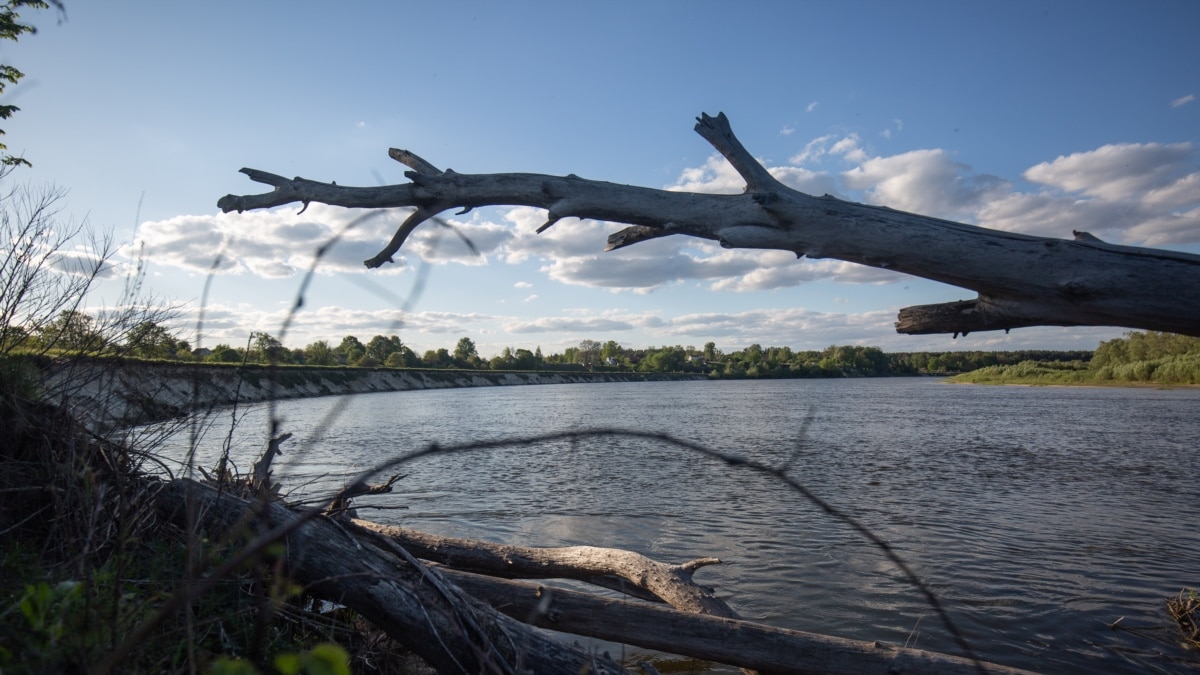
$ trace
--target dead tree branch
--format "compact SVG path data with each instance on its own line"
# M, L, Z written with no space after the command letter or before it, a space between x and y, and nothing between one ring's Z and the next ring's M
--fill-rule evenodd
M517 546L435 535L405 528L354 519L353 525L391 539L418 557L462 570L509 578L557 578L581 580L639 597L649 596L683 611L728 618L738 618L737 614L710 589L696 584L692 578L696 569L721 562L716 558L701 558L677 565L662 563L632 551L586 546L543 548Z
M1200 255L1109 244L1081 232L1072 240L1040 237L988 229L894 210L801 193L778 182L735 138L725 114L700 116L695 130L725 156L748 184L743 195L721 195L673 192L583 179L526 173L466 174L440 170L409 151L390 149L390 156L410 167L408 184L377 187L349 187L298 178L290 179L254 169L241 169L253 180L273 187L267 194L222 197L217 204L225 212L268 208L300 201L359 208L416 207L382 251L364 263L372 269L390 261L414 229L445 210L504 205L532 206L547 210L545 229L564 218L574 217L626 223L631 226L609 237L610 250L661 236L681 234L714 240L729 248L781 249L812 258L833 258L919 276L977 292L977 299L901 309L896 326L901 334L962 333L1042 325L1074 326L1094 325L1165 331L1200 336Z
M512 617L540 627L722 663L765 673L891 674L896 673L989 673L1015 675L1028 672L938 653L875 642L865 642L773 627L741 620L695 614L644 603L607 598L524 582L507 581L456 570L443 570L446 577L459 588Z
M291 576L321 598L351 607L443 673L560 673L564 675L625 672L615 662L557 643L466 595L425 566L415 566L371 542L353 537L328 518L303 516L279 502L252 502L187 479L177 479L167 484L158 496L161 510L182 519L190 506L200 515L198 525L211 532L226 532L255 521L283 530L284 561Z

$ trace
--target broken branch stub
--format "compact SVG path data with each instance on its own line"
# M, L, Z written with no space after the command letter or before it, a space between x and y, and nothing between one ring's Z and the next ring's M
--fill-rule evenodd
M243 169L251 179L275 188L264 194L222 197L217 204L225 212L268 208L302 201L356 208L416 208L380 254L365 262L369 268L388 263L414 229L444 210L496 206L532 206L549 211L545 229L564 218L575 217L623 223L631 226L607 238L609 251L666 235L681 234L719 241L724 247L785 250L811 258L832 258L931 279L977 292L977 299L901 309L896 329L904 334L963 333L1044 325L1071 326L1112 326L1200 335L1200 255L1109 244L1083 232L1068 240L993 230L885 208L808 195L783 185L740 144L723 114L700 117L695 130L732 163L748 185L741 195L718 195L667 191L584 179L525 173L463 174L440 170L409 151L391 150L392 157L414 169L405 173L412 183L378 187L349 187Z

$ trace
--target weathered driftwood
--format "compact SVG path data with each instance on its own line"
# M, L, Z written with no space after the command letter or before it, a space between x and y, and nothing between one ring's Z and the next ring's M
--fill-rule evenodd
M682 234L716 240L726 247L787 250L812 258L834 258L935 280L977 292L977 299L901 309L896 326L899 333L963 333L1041 325L1103 325L1200 335L1200 255L1109 244L1081 231L1070 241L987 229L888 209L804 194L779 183L736 139L724 114L700 117L696 131L725 156L748 184L741 196L673 192L567 177L518 173L472 175L440 170L411 152L391 149L389 155L413 169L405 173L412 183L379 187L349 187L297 178L291 179L249 168L241 170L253 180L275 188L266 194L222 197L217 204L225 212L266 208L297 202L368 208L412 207L416 209L379 254L364 263L373 268L390 261L414 228L447 209L500 205L524 205L547 209L546 229L565 217L606 220L632 225L609 237L609 250L660 236Z
M632 551L585 546L547 548L527 547L440 536L404 528L354 519L353 524L389 538L419 558L440 563L458 569L508 578L555 578L580 580L643 598L649 596L683 611L736 619L738 615L709 588L698 586L691 577L700 567L721 563L717 558L701 558L678 565L665 564Z
M607 598L529 583L503 580L447 568L442 573L458 587L512 617L540 627L732 665L765 673L846 673L863 674L936 673L945 674L974 672L1014 674L1028 672L938 653L875 642L864 642L771 627L746 621L688 613L642 602Z
M291 576L316 595L354 609L443 673L505 673L524 672L574 674L624 672L616 662L556 642L461 592L451 584L444 582L435 570L405 560L394 552L351 534L328 517L318 516L297 524L303 517L279 502L250 502L189 479L172 480L159 494L161 506L181 519L189 512L199 514L197 521L203 529L224 534L247 524L276 526L292 523L298 525L284 536L285 563Z

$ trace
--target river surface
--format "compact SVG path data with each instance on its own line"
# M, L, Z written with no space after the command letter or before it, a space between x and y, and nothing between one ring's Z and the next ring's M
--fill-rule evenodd
M977 654L985 660L1046 672L1179 672L1191 669L1163 603L1186 587L1200 587L1200 390L956 386L925 378L884 379L684 382L548 385L416 391L284 401L274 408L283 430L296 434L277 461L276 475L299 496L338 486L355 473L434 442L440 445L603 427L664 433L774 466L790 461L789 476L887 541L938 597ZM424 458L396 470L406 474L394 494L360 500L360 517L452 535L539 546L586 544L628 548L670 563L714 555L725 563L699 571L696 581L713 586L743 617L781 627L962 654L922 595L876 546L775 479L676 447L636 438L601 437ZM232 456L247 473L263 444L269 407L243 408ZM231 416L219 414L199 445L198 463L213 467ZM187 434L176 437L175 456L183 454ZM1120 619L1137 632L1108 628Z

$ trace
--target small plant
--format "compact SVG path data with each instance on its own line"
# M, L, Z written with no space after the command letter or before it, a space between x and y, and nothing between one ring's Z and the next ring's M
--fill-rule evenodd
M1185 644L1193 648L1200 649L1200 598L1194 588L1183 588L1177 597L1166 601L1168 611L1179 626L1183 634Z

